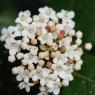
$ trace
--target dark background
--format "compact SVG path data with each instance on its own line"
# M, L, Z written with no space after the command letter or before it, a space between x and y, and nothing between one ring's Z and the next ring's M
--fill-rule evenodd
M2 27L6 27L11 25L15 25L14 21L17 16L19 11L23 10L27 10L27 9L31 11L32 15L37 14L38 14L38 8L41 7L46 6L46 5L51 7L57 11L60 11L62 8L68 10L74 10L76 14L75 19L74 19L76 23L76 30L82 30L84 34L83 39L83 43L87 42L88 41L92 42L94 46L95 40L95 0L0 0L0 29L1 31ZM82 76L78 76L77 74L73 74L76 76L75 77L74 81L71 82L69 87L65 87L61 89L61 91L60 95L95 95L95 57L95 49L93 46L93 50L90 52L85 52L84 57L83 55L84 63L82 67L82 70L77 73L81 75ZM20 91L17 86L18 84L15 79L15 75L14 77L11 73L11 69L14 65L7 62L8 51L4 49L3 45L4 44L0 42L0 95L36 95L37 89L37 87L31 90L31 92L27 94L24 90ZM92 80L94 81L89 81Z

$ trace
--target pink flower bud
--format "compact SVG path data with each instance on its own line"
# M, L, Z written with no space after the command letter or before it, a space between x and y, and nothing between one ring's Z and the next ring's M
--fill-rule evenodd
M64 38L65 32L64 30L61 30L57 38L58 39L60 40Z

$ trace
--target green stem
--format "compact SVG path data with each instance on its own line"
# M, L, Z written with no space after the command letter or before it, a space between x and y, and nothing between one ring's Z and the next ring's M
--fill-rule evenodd
M74 75L79 77L84 80L94 83L95 83L95 81L92 79L82 75L76 72L74 72Z

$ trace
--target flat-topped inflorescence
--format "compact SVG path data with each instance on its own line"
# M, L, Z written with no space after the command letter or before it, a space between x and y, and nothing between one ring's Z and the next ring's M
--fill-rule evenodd
M23 11L20 12L18 17L15 19L16 25L14 26L10 26L7 28L3 28L2 31L1 41L5 42L4 47L9 50L9 54L8 58L9 62L18 64L18 61L20 65L16 67L12 68L12 73L16 75L16 80L20 82L19 84L19 88L21 89L25 88L28 93L30 91L30 87L37 85L35 84L40 84L39 90L42 92L37 95L44 95L47 93L53 93L54 95L58 95L60 92L60 87L69 85L69 82L73 80L73 76L72 73L76 70L80 70L83 63L83 61L81 57L83 53L82 45L82 39L83 33L80 31L75 32L75 23L72 19L74 18L75 14L73 11L67 11L62 9L61 12L56 13L53 9L48 7L43 7L45 8L39 8L39 14L32 17L30 17L31 15L30 11L27 10L23 12ZM84 47L89 51L92 47L91 43L87 43Z

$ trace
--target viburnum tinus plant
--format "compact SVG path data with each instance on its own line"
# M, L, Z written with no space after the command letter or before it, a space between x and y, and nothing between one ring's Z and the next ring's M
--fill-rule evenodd
M75 23L72 19L74 18L75 14L73 11L67 11L62 9L60 12L56 13L53 9L48 7L43 7L45 8L39 8L39 14L32 17L30 17L31 15L30 11L27 10L23 12L23 11L20 12L18 17L15 19L16 25L14 26L10 26L7 28L3 28L2 31L1 41L4 41L4 44L5 48L9 50L9 54L8 59L9 62L17 64L17 67L12 68L12 73L16 75L16 79L19 83L18 87L21 89L25 89L28 93L30 91L30 87L32 87L39 83L39 88L41 92L37 95L46 95L49 93L53 93L54 95L58 95L60 92L60 88L63 86L68 86L69 82L73 80L73 76L72 74L73 72L81 69L81 65L83 64L83 59L82 61L81 57L83 53L82 45L82 41L81 39L83 35L84 34L80 31L75 32L74 25L75 27ZM86 43L84 47L86 49L91 51L92 45L91 43Z

